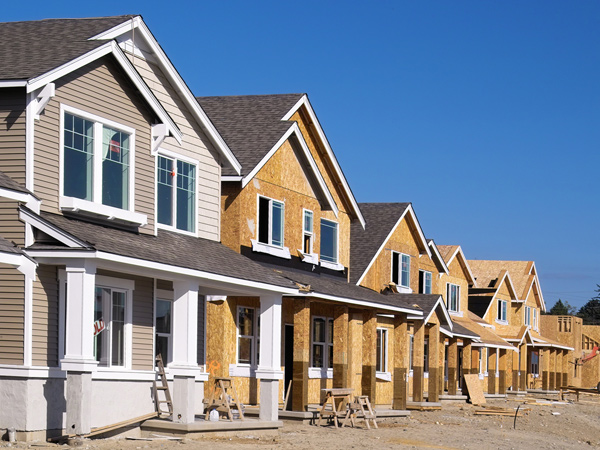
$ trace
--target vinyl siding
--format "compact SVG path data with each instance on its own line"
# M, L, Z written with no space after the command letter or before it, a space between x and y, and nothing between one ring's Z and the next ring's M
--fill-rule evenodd
M58 323L59 315L58 311L59 300L57 274L57 270L56 266L40 265L37 270L37 278L33 285L33 315L32 338L32 357L33 365L39 366L58 367Z
M148 225L139 229L144 233L154 233L154 158L150 152L151 125L154 121L154 116L111 56L106 56L56 81L56 96L51 99L39 121L35 125L34 153L35 193L43 200L42 210L58 213L60 145L60 104L65 104L136 129L135 144L135 211L148 215Z
M8 268L2 267L0 270L0 364L13 364L22 365L23 361L24 341L23 342L24 330L24 275L13 268Z
M184 102L158 66L139 57L133 58L128 54L142 77L152 90L182 132L183 137L181 146L174 138L166 138L161 147L165 149L198 161L198 225L198 233L200 237L219 241L220 229L220 157L192 115Z
M20 221L18 210L19 203L13 200L6 199L0 197L0 236L20 246L24 246L25 234L25 227L24 223Z
M25 123L26 93L24 88L5 88L0 90L0 170L1 170L23 186L25 186L25 145L26 127Z

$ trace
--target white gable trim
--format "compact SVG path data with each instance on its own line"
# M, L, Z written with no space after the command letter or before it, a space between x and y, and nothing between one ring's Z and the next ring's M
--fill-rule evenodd
M230 166L237 174L241 174L241 165L235 156L206 114L190 90L156 40L149 29L139 15L129 20L108 30L90 38L90 40L104 40L113 39L136 28L150 48L158 62L168 79L180 95L196 119L203 130Z
M290 127L265 156L254 168L248 175L242 178L242 188L244 188L257 174L277 151L293 134L297 137L301 147L317 180L320 188L336 217L338 218L339 210L331 193L315 161L301 132L297 123L293 123Z
M20 207L19 214L19 218L33 227L36 228L52 237L70 248L90 248L89 244L82 241L77 238L50 224L35 214L30 212L26 209Z
M419 236L424 248L427 252L428 256L431 257L431 252L428 244L425 238L419 223L416 218L412 205L409 204L396 223L392 228L388 234L364 271L361 275L356 284L360 285L366 275L372 266L379 255L384 249L386 244L389 240L399 225L408 213L412 218L417 227Z
M541 286L539 282L539 278L537 272L537 270L535 266L535 262L532 262L532 265L529 274L533 274L534 276L534 283L535 281L537 287L541 305L540 306L542 311L546 313L546 306L542 291Z
M167 127L172 136L180 143L182 139L182 133L173 121L159 101L144 81L120 48L115 41L111 41L75 59L44 74L29 80L27 84L27 92L30 93L100 58L105 55L112 54L158 117Z
M307 96L305 94L284 116L281 120L289 120L294 113L303 105L305 106L311 119L315 125L316 130L319 137L324 146L327 153L336 173L342 184L344 190L349 199L354 212L364 229L365 227L365 221L357 202L342 171L330 145L309 101Z
M442 308L443 314L447 322L447 324L451 331L453 327L453 324L449 314L443 300L442 296L440 295L434 306L426 317L424 317L424 323L427 323L438 307L439 306Z
M449 275L449 269L445 262L444 261L438 249L433 240L432 239L430 243L429 244L430 249L432 250L432 254L435 254L436 258L440 261L443 267L444 272L448 275Z
M27 80L0 80L0 88L25 87L27 84Z
M5 188L0 188L0 197L6 198L27 204L27 206L34 210L39 208L41 201L31 194Z
M496 297L503 282L507 281L507 286L512 293L512 297L515 299L519 299L514 289L513 284L508 271L505 271L505 273L501 280L500 280L492 298L490 301L485 313L483 317L484 318L486 317L492 305L496 299ZM512 301L514 299L511 299L511 303Z
M449 267L452 261L456 256L460 254L464 263L465 268L466 267L470 280L467 281L470 281L473 285L473 287L476 287L476 282L475 277L474 277L467 260L460 246L457 246L457 248L449 259L447 263Z

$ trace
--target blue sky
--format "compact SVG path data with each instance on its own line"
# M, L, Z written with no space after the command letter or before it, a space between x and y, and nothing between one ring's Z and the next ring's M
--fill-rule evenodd
M440 244L461 244L468 259L535 260L547 305L552 306L559 297L579 307L592 297L600 276L600 215L598 175L600 164L600 2L511 1L345 2L306 1L301 3L246 1L195 2L106 1L91 5L49 2L10 3L3 5L0 21L31 20L54 17L87 17L140 13L194 93L201 96L307 92L358 201L412 201L426 235Z

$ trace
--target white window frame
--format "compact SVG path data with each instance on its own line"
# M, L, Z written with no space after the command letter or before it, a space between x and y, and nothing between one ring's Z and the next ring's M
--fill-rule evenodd
M60 125L59 144L60 148L59 167L59 206L61 210L88 212L109 219L118 219L141 227L147 223L147 216L135 212L135 146L136 129L86 111L61 103L60 108ZM93 131L94 136L93 153L93 163L92 200L81 199L64 195L64 136L65 114L73 115L94 122ZM128 208L124 209L102 204L102 131L103 125L125 133L129 134L129 165Z
M451 283L446 283L446 296L447 308L449 312L456 313L460 313L460 296L461 286L457 284ZM452 308L451 299L451 289L456 287L456 308L454 309Z
M410 334L409 337L409 367L408 365L409 371L409 375L412 376L413 374L413 368L414 348L414 334Z
M538 329L537 311L537 308L531 308L533 312L532 314L533 316L533 329L537 331Z
M333 318L324 316L311 316L310 341L310 357L309 378L333 378L333 367L329 367L329 347L333 347L333 336L329 336L330 333L329 328L329 322L333 322ZM322 319L325 323L325 341L314 341L314 332L315 320ZM315 367L313 359L313 349L314 345L321 345L323 348L323 367ZM333 361L331 361L332 365L333 366Z
M401 252L393 251L391 253L390 282L391 280L393 283L394 275L398 275L397 276L398 283L396 283L397 288L399 292L406 293L412 293L412 289L410 287L411 263L411 259L410 255ZM402 282L402 261L403 257L408 258L408 284L403 286ZM397 274L394 274L394 258L398 257L398 269Z
M432 290L432 273L433 272L420 269L419 271L420 279L422 273L423 279L422 277L423 283L423 290L425 291L426 285L426 279L428 275L429 277L429 292L421 292L422 293L427 294L431 294Z
M301 245L301 249L297 249L302 256L302 261L307 263L314 264L319 264L319 255L314 252L314 222L315 216L313 211L303 208L302 211L302 227L301 234L302 238ZM312 218L312 226L310 231L305 230L305 222L307 214L310 214ZM304 244L306 235L310 238L310 243L309 247L308 252L305 251Z
M153 354L156 355L156 336L161 335L168 338L168 351L169 357L168 361L163 361L163 363L166 367L172 361L173 355L173 302L174 300L173 295L174 295L173 291L165 290L155 289L154 308L153 334L154 338L153 346ZM171 303L171 322L170 327L171 331L169 334L163 333L158 333L156 327L157 309L157 305L158 301L167 301Z
M377 327L376 331L377 333L377 342L381 341L380 348L380 360L382 364L382 367L376 367L376 378L386 381L391 381L391 374L389 371L388 359L389 357L389 332L388 328L382 327Z
M243 305L238 305L236 309L236 367L247 367L255 370L258 365L259 361L259 344L260 334L258 329L259 325L260 308ZM253 335L240 335L239 314L241 309L250 309L254 311L253 325ZM247 338L252 339L251 361L250 364L246 363L239 363L239 342L240 338Z
M335 262L327 261L323 261L321 253L321 248L319 248L320 265L331 270L340 271L344 270L344 266L339 262L339 251L340 231L339 222L329 219L321 218L319 223L320 227L320 239L322 239L322 227L324 221L330 223L335 224L336 232L336 244L335 242L336 249Z
M508 324L508 302L505 300L501 299L497 299L497 315L495 321L500 324L504 324L504 325ZM504 310L505 314L501 314Z
M526 305L524 309L524 325L527 326L531 326L531 307L530 307Z
M154 179L155 201L154 209L155 213L155 230L162 229L196 237L198 237L198 215L199 193L199 161L162 148L159 148L155 156L155 172ZM173 196L172 225L163 224L158 222L158 192L157 185L158 183L159 157L164 157L175 161L175 165L178 160L195 166L195 196L193 216L194 218L194 232L179 229L176 227L177 205L176 195L177 187L176 179L173 185Z
M291 255L288 247L285 246L285 202L265 196L266 195L257 194L256 203L256 239L251 239L252 246L252 250L256 252L265 253L274 256L286 259L291 259ZM275 245L268 243L259 242L260 230L260 217L259 213L260 207L260 199L262 198L269 200L270 207L269 208L269 224L268 241L272 243L272 202L274 201L283 205L282 222L282 246Z

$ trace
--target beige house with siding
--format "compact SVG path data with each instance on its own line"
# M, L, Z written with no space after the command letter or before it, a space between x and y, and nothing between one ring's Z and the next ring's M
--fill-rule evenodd
M24 400L0 411L0 429L15 427L21 439L64 433L85 434L91 429L155 411L151 392L156 354L163 356L174 395L174 420L184 425L203 412L204 383L209 379L205 366L206 326L206 299L219 294L251 295L260 302L262 387L261 418L277 429L277 394L280 365L278 352L273 350L281 336L271 324L280 322L282 294L298 292L296 285L221 245L221 168L238 174L241 166L207 117L139 15L84 19L58 19L0 24L0 115L6 124L0 134L0 397L19 396Z

